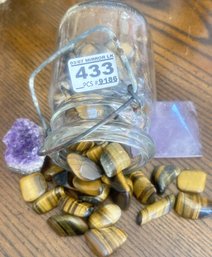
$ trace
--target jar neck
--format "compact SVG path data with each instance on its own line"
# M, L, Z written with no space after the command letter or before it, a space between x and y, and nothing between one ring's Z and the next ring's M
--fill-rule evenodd
M51 121L51 131L45 139L45 148L48 149L68 142L72 139L78 136L94 126L99 121L120 105L123 100L119 99L116 103L113 99L106 99L102 100L99 96L97 102L96 99L90 97L81 101L69 101L62 105L53 115ZM137 126L132 118L132 114L128 120L124 117L127 117L134 112L131 107L124 111L114 120L105 124L81 141L96 141L116 142L121 144L130 150L131 159L136 159L140 161L140 165L143 165L153 157L154 153L154 145L150 137L146 132L146 128L148 121L146 114L141 111L142 117L146 117L146 121L142 122L145 124L141 127ZM67 169L66 157L68 153L65 148L62 151L53 153L50 156L57 164ZM138 115L134 114L135 118Z

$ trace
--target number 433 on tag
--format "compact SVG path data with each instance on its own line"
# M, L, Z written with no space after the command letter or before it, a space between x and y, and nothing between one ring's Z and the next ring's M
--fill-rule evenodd
M119 80L116 62L115 59L115 55L112 53L104 53L101 54L71 59L68 62L69 71L73 90L76 92L85 92L95 90L99 90L105 88L116 86L119 84Z

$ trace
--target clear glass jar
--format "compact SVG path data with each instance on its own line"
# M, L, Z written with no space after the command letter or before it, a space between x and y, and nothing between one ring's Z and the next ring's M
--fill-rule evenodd
M150 36L147 23L139 11L125 4L114 1L91 1L78 4L69 9L63 18L59 27L58 50L63 49L72 39L73 43L69 51L67 51L56 60L54 64L49 100L53 115L50 122L50 131L46 137L43 149L47 151L63 145L92 127L126 102L130 97L127 85L132 84L134 92L137 96L137 103L133 102L124 109L112 120L101 126L93 132L78 141L102 141L117 142L124 145L132 157L144 164L154 155L154 145L148 134L150 123L150 115L153 104L155 88L154 69ZM65 158L68 151L61 147L60 151L52 151L50 155L58 165L66 166ZM113 59L113 64L104 64L104 59L108 62L107 55ZM78 65L77 70L74 64ZM104 71L106 75L102 77Z

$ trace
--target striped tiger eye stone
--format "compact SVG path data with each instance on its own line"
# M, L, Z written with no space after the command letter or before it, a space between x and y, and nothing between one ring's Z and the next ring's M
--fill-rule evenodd
M86 231L85 238L87 243L90 248L93 252L95 254L100 257L108 256L110 255L116 250L125 242L127 238L127 234L122 230L114 226L109 227L100 229L92 229L87 232Z
M181 172L177 179L177 186L179 190L186 192L196 193L200 193L204 191L206 182L207 175L205 172L196 170L185 170Z
M138 213L136 220L136 222L138 225L142 225L152 220L160 217L165 215L171 211L175 203L175 196L172 194L163 198L158 201L151 204L147 206L140 211Z
M73 181L72 182L74 186L79 192L84 193L88 195L96 196L100 194L101 194L102 190L102 184L101 180L89 181L85 181L78 179L80 178L74 177Z
M131 160L128 154L120 144L116 143L110 143L105 147L100 159L101 164L105 172L105 173L108 177L112 177L124 169L130 166L131 162Z
M96 163L99 163L100 159L101 156L105 147L108 143L106 141L104 144L98 145L93 147L86 152L86 155L88 158Z
M149 180L144 174L142 171L133 171L135 172L131 173L130 178L132 180L133 184L133 192L138 201L143 204L150 204L154 202L155 200L156 194L156 190L155 188Z
M102 184L102 193L100 195L94 196L82 195L78 197L80 201L81 200L95 205L97 205L101 203L106 200L109 195L110 191L110 187L108 185Z
M43 194L46 192L47 188L47 184L44 177L41 173L35 173L28 175L21 178L20 181L20 188L23 199L27 202L33 202Z
M175 211L181 216L188 219L192 219L194 220L203 218L212 215L212 201L210 201L206 198L198 194L191 194L180 192L179 192L177 197L175 207Z
M74 175L69 171L63 170L65 171L61 172L60 173L55 175L52 179L52 181L53 181L55 185L60 186L64 186L62 187L72 189L72 185L71 187L73 177Z
M168 186L168 185L172 183L176 177L180 174L181 171L182 170L174 165L163 165L161 166L156 166L153 171L152 173L151 180L152 182L155 186L159 194L163 194Z
M46 181L51 181L54 176L64 171L64 169L54 164L53 163L50 167L43 172L44 177Z
M65 196L65 193L63 187L57 187L47 192L41 196L34 202L32 206L33 210L39 214L42 214L47 212L53 209L58 206L60 198Z
M60 236L70 236L81 235L85 233L88 229L88 226L86 222L81 218L70 215L66 214L68 215L55 215L51 217L47 220L47 222L54 231Z
M113 225L120 219L121 215L121 210L118 205L112 204L108 204L104 206L103 206L93 213L91 215L89 218L88 223L89 221L89 227L91 228L95 228L97 229L107 227Z
M90 216L94 209L90 203L82 202L71 197L67 196L61 199L61 207L64 212L72 215L84 218Z
M83 141L79 143L78 143L75 148L75 151L82 153L85 151L86 151L91 148L95 145L95 143L91 141Z
M95 180L101 178L103 172L100 167L96 165L96 163L85 157L75 153L71 153L67 156L67 160L68 164L73 172L78 178L82 180L89 181Z

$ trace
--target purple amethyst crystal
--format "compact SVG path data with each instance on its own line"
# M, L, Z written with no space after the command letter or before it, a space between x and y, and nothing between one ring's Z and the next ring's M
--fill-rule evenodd
M3 141L6 146L5 156L5 160L9 168L10 168L14 171L19 173L26 174L32 173L40 170L43 164L45 157L38 155L38 151L41 146L43 142L44 137L43 136L43 132L41 128L33 122L28 119L20 118L16 120L11 128L4 137Z

